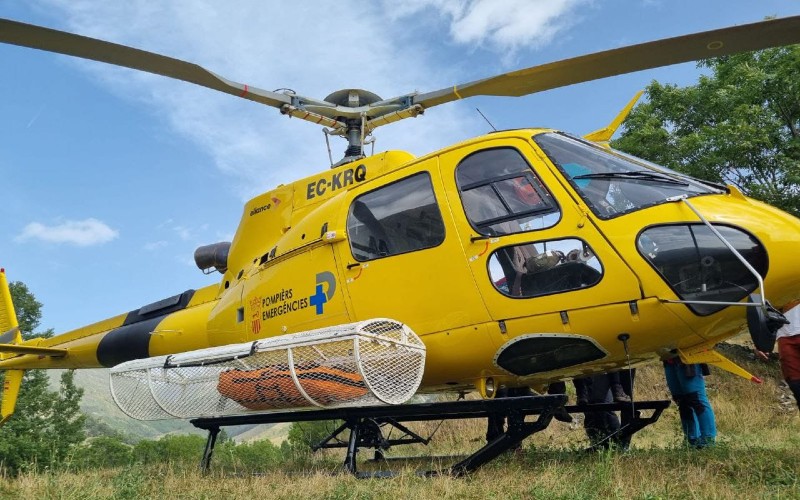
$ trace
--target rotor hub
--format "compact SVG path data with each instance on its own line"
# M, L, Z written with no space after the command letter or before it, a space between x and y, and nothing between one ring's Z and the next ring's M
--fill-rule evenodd
M371 92L361 89L341 89L329 94L324 100L335 105L355 108L356 107L369 105L384 100L379 96Z

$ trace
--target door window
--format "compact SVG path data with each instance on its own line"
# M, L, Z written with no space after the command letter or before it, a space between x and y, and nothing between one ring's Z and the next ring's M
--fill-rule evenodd
M362 262L437 246L443 242L445 235L443 219L435 197L429 173L423 172L356 197L350 207L347 219L347 230L351 251L355 259Z
M557 223L560 215L559 210L552 196L543 185L523 156L516 149L507 147L479 151L468 156L461 161L456 170L456 178L465 212L473 228L483 235L503 235L551 227Z

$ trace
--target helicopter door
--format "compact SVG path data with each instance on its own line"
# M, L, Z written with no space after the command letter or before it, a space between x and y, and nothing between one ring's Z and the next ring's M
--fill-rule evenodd
M455 175L444 175L450 202L472 273L492 318L497 320L551 313L614 303L623 303L641 298L638 280L594 225L587 218L526 141L512 139L472 145L446 154L441 158L442 172L451 164Z
M433 158L413 167L386 175L378 188L352 196L347 213L347 243L338 246L339 257L354 317L360 320L376 317L387 317L406 323L419 335L454 329L487 321L487 313L470 272L452 220L441 206L441 201L446 199L438 168L438 160ZM472 342L480 344L472 331Z

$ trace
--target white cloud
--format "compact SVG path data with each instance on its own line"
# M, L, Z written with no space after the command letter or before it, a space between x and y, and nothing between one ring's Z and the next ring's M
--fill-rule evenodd
M515 51L522 47L539 48L552 41L555 36L571 25L575 9L580 4L589 0L470 0L462 2L455 2L448 0L406 0L395 10L395 15L401 17L415 16L425 9L431 9L440 15L449 19L450 38L457 43L467 45L479 44L498 51Z
M459 79L426 60L423 40L410 47L406 27L392 23L386 13L374 5L354 0L303 2L270 2L268 7L260 0L243 0L234 8L215 0L197 0L108 2L101 0L40 0L61 22L59 28L191 61L232 80L271 90L287 86L306 96L321 98L340 88L366 88L388 99L418 89L429 90L446 87ZM218 168L230 177L245 198L328 167L328 154L320 127L280 115L277 110L178 81L90 62L79 62L99 84L124 98L133 98L148 105L154 114L165 120L173 130L197 144L213 158ZM482 131L470 107L455 104L440 112L414 120L414 127L391 126L377 130L378 150L408 148L414 154L424 154ZM330 139L335 162L340 158L347 144L337 137Z
M22 233L15 238L18 242L34 239L50 243L67 244L84 247L106 243L118 237L119 233L104 223L94 218L89 218L81 221L72 221L68 220L58 224L50 226L37 222L30 223L23 229Z
M440 30L425 30L414 18L422 9L432 9L437 19L449 22L451 39L459 44L480 45L502 52L504 57L521 45L541 46L565 26L576 5L590 0L473 0L465 2L438 0L409 0L405 2L366 3L358 0L320 1L284 1L240 0L235 8L216 0L194 0L109 2L104 0L39 0L43 7L60 21L59 28L194 62L229 79L270 90L288 86L303 95L321 98L340 88L365 88L387 98L419 89L426 92L468 80L433 60L430 47L441 39ZM277 110L170 79L91 62L79 62L104 89L145 104L173 130L198 145L233 182L231 186L246 199L265 190L326 168L328 160L323 134L315 125L281 116ZM483 132L486 127L470 106L454 102L418 118L376 130L378 151L403 148L415 154L424 154ZM334 160L340 159L346 145L340 138L331 138Z

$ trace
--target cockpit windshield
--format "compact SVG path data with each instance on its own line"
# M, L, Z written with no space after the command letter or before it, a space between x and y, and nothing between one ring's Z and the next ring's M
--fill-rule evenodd
M555 133L544 133L534 136L535 141L578 192L598 217L607 219L662 203L674 197L684 195L691 197L706 194L717 194L723 191L687 176L622 153L602 148L575 138Z

